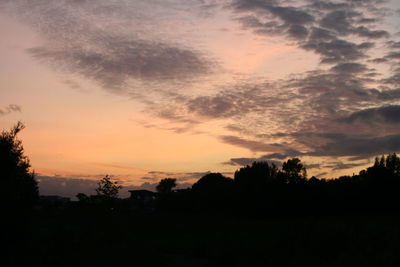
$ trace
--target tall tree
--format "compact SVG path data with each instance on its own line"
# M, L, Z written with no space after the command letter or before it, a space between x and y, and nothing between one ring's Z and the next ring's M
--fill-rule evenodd
M0 135L0 179L1 183L0 192L1 205L5 205L6 208L15 207L25 208L34 204L38 197L38 187L34 173L29 170L31 166L28 158L24 153L22 142L17 137L18 133L25 128L24 123L18 122L13 128L8 131L3 130Z
M283 163L282 168L283 171L286 175L288 183L295 183L293 184L299 183L306 180L307 176L306 168L304 166L299 158L292 158Z
M108 175L105 176L105 177L100 180L98 184L98 188L96 189L97 195L108 199L114 199L118 198L119 191L122 187L120 184L119 186L117 181L111 181L111 177Z

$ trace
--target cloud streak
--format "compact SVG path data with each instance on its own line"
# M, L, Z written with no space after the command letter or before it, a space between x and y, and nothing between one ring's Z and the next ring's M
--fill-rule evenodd
M37 47L29 49L28 52L34 57L39 60L51 63L53 66L57 66L71 73L76 73L98 82L105 88L117 88L126 87L129 79L150 80L172 80L176 79L183 80L209 73L212 63L193 50L171 46L167 44L152 41L134 40L124 40L124 37L110 35L108 36L103 36L103 40L94 40L90 45L92 49L85 49L78 45L71 47Z
M21 16L21 20L33 27L40 35L44 41L42 45L28 49L28 53L38 60L49 64L54 68L98 82L104 89L119 93L141 93L135 91L139 83L152 83L153 85L161 83L188 82L213 73L217 63L207 55L195 48L189 46L189 42L178 42L178 38L172 38L170 33L166 34L164 22L170 19L177 22L189 15L200 16L201 11L188 12L188 7L196 6L200 10L210 8L210 3L201 1L150 1L152 2L114 0L110 1L58 1L40 0L30 1L16 0L3 3L4 10ZM177 17L171 16L171 12L176 12Z
M21 112L22 110L23 109L19 106L14 104L11 104L3 108L0 108L0 116L4 116L11 113L16 112Z
M376 124L386 123L391 124L396 124L400 123L400 106L396 105L397 106L386 106L375 108L366 109L353 113L347 117L339 119L339 121L349 123L353 123L357 121L360 121L365 123Z

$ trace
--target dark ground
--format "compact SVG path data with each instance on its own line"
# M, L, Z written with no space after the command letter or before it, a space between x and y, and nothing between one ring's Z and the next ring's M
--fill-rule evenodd
M251 218L241 218L213 215L179 215L107 214L85 211L72 213L66 210L51 212L38 212L10 223L16 232L8 231L6 238L8 248L5 259L8 263L2 266L14 266L21 264L27 266L191 266L333 266L400 266L400 216L384 214L321 216L265 218L261 219Z

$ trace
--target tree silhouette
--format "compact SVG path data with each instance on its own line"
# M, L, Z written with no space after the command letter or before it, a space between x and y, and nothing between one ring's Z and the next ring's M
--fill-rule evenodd
M192 189L194 192L198 192L207 195L211 196L209 195L221 194L223 193L231 190L233 185L233 180L224 176L220 173L209 173L204 176L200 179L194 184L193 183Z
M10 131L2 131L0 135L0 177L1 183L0 196L2 204L7 208L15 206L22 207L29 207L38 199L38 188L34 173L29 170L31 166L28 157L24 155L24 150L21 142L17 137L18 133L26 127L19 121Z
M258 191L263 190L268 183L274 183L277 177L278 171L277 167L272 163L271 165L266 161L261 161L259 162L253 162L251 166L246 166L236 171L234 175L234 180L236 185L239 186L241 190L250 191L248 192L254 191Z
M119 186L117 181L111 181L111 177L108 175L105 176L105 177L100 180L98 184L98 188L96 190L98 196L108 199L114 199L118 198L118 195L119 191L122 187L120 184Z
M176 187L176 179L172 178L165 178L160 181L156 188L157 192L161 194L166 194L171 193L173 188Z
M399 175L400 173L400 158L394 153L388 155L385 160L385 166L388 171L392 174L395 175Z
M307 174L306 169L299 159L297 158L292 158L283 163L282 168L283 171L286 175L288 184L289 183L295 183L293 184L299 183L307 178Z
M232 204L232 200L234 185L233 179L225 177L220 173L209 173L202 177L197 182L193 184L192 188L192 192L194 199L194 204L195 208L205 211L205 210L212 211L219 211L230 208Z

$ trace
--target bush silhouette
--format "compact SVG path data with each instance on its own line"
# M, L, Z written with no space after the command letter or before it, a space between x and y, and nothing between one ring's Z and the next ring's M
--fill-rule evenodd
M199 209L215 210L227 209L232 204L231 199L233 192L234 181L231 179L224 176L220 173L209 173L198 180L192 187L192 191L195 203L195 207Z
M172 178L165 178L160 181L156 188L157 192L161 194L167 194L171 193L173 188L176 187L176 179Z
M277 167L273 164L270 165L267 161L262 161L258 162L253 162L251 166L246 166L242 168L235 172L234 177L234 181L236 185L240 191L245 191L250 193L253 192L259 192L260 190L264 190L268 183L273 183L277 180L278 172Z
M218 194L225 193L231 190L233 185L233 180L222 175L223 174L217 173L209 173L197 181L192 187L193 192L199 193L205 195L213 195Z

